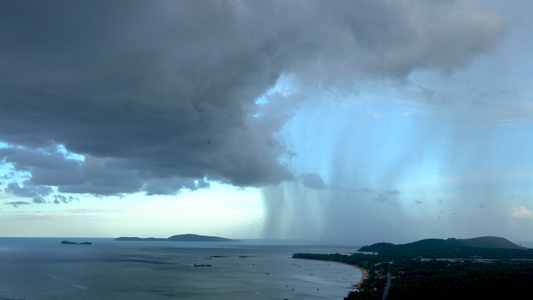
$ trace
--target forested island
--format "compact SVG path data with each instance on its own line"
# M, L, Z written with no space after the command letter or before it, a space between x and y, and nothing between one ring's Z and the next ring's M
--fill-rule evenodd
M532 292L531 284L533 280L533 250L516 245L503 238L493 237L483 237L466 240L450 239L430 239L402 245L381 243L359 248L360 252L349 255L338 254L317 254L295 253L292 257L299 258L335 261L354 265L369 272L367 278L360 283L357 291L351 292L345 299L419 299L516 299L520 298L529 299Z
M66 245L92 245L92 243L90 242L82 242L78 243L69 241L68 240L64 240L59 244Z
M183 234L179 235L174 235L168 238L155 238L151 237L147 238L133 237L120 237L115 239L115 241L176 241L199 242L236 242L238 241L226 238L211 236L207 236L192 234Z

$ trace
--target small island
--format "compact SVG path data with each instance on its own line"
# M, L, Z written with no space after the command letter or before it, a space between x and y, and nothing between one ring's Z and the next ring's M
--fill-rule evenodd
M62 240L60 244L65 245L92 245L92 243L90 242L83 242L79 243L73 242L66 240Z
M362 269L364 275L356 290L348 295L345 299L365 300L370 299L479 299L529 299L533 280L533 249L526 248L499 237L480 237L469 239L427 239L401 245L386 243L379 243L360 248L358 252L350 255L338 254L322 254L294 253L293 258L324 260L346 263Z
M211 236L205 236L193 234L181 234L179 235L174 235L170 237L166 238L157 238L151 237L147 238L133 237L120 237L115 239L115 241L172 241L195 242L236 242L238 241L226 238Z

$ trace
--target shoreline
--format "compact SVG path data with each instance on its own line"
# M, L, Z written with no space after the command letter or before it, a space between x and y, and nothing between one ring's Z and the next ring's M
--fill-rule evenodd
M369 275L369 271L355 265L350 264L342 262L327 260L312 259L302 258L296 258L292 257L292 259L312 260L315 261L329 262L333 263L342 264L358 269L362 274L361 280L353 285L355 287L358 289L364 280L368 279Z
M362 272L362 276L361 280L357 283L354 285L359 289L364 280L368 279L369 278L369 274L368 270L366 270L360 267L353 265L352 266L358 269Z

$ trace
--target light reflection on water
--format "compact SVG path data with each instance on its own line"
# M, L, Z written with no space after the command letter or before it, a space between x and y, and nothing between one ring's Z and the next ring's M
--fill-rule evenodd
M61 239L22 239L0 238L0 261L0 298L55 299L168 299L172 298L185 299L343 299L361 278L360 270L346 265L319 261L290 259L294 252L330 253L355 251L358 247L267 245L252 241L232 243L148 242L116 242L110 239L70 239L78 242L88 240L93 242L93 246L73 245L60 245ZM212 267L194 267L195 263L210 264Z

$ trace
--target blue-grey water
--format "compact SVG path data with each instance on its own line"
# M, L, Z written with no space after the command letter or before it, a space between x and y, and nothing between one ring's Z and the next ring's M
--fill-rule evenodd
M75 242L90 241L94 245L61 245L59 238L0 238L0 299L343 299L361 278L361 271L350 266L336 263L289 258L296 252L331 253L354 252L358 247L292 245L288 243L274 245L260 241L243 241L235 243L183 242L120 242L109 239L68 239ZM195 267L194 263L211 265L211 267Z

